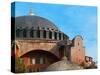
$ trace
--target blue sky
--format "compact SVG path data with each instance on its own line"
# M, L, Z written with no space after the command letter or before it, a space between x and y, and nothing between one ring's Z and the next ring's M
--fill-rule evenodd
M25 15L27 16L30 9L30 5L32 8L32 10L35 15L43 17L51 21L63 32L68 35L71 40L77 35L81 35L83 37L85 50L86 55L91 56L93 57L96 62L97 60L97 8L93 6L84 6L76 5L72 5L52 4L38 3L16 2L15 11L16 9L15 14L15 16L21 16Z

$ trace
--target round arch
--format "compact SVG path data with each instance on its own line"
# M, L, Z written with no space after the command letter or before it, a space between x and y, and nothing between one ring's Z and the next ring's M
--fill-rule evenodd
M55 58L59 60L59 59L56 55L49 51L37 49L36 50L32 50L20 56L21 57L33 55L33 57L35 53L38 53L48 55Z
M35 50L28 52L25 54L20 57L22 58L26 58L30 60L28 61L32 64L47 64L47 65L51 64L60 60L57 56L50 52L43 50ZM33 63L33 61L34 61L34 62Z

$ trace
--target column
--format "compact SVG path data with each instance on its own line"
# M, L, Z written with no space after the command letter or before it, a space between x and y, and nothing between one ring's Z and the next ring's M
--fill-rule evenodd
M46 39L49 39L49 31L46 31Z
M61 33L61 40L63 40L63 33Z
M52 31L52 39L55 39L54 35L55 37L54 32L55 31Z
M57 32L57 40L59 40L59 32Z
M34 38L34 30L30 30L30 38Z
M37 38L37 30L34 30L34 38Z
M27 31L27 34L26 34L29 39L30 37L30 30L29 29L25 30Z
M43 30L40 30L40 38L43 38Z

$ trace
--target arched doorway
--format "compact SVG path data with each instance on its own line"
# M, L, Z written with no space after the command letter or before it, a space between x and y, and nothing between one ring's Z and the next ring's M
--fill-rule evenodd
M40 72L45 70L45 68L46 68L51 64L55 62L59 61L59 58L52 53L44 50L33 50L27 53L20 57L23 59L23 62L26 66L26 70L29 72L35 72L33 71L37 72L39 71Z

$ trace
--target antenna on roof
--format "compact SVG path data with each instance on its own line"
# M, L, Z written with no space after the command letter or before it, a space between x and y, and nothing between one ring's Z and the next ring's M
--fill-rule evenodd
M34 15L32 11L32 5L31 7L30 5L29 10L28 16L29 15L31 15L29 16Z

